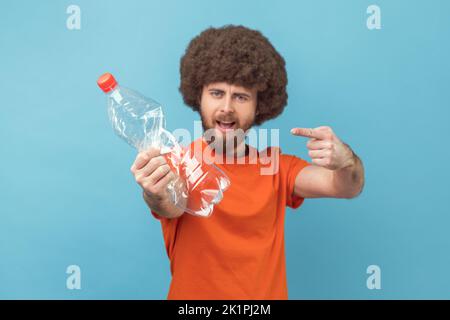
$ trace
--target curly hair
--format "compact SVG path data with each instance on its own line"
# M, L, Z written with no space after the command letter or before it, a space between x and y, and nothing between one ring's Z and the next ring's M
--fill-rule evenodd
M200 99L204 85L216 82L225 82L247 88L257 87L258 93L256 113L254 123L258 125L281 114L287 102L288 95L286 91L287 77L284 59L261 32L247 28L243 26L228 25L220 28L211 27L205 30L199 35L191 40L180 62L180 85L179 89L183 97L184 102L194 110L199 112L200 104Z

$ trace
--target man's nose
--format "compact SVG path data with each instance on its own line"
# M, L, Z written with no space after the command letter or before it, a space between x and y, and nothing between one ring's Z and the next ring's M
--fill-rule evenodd
M221 111L224 113L233 113L234 111L234 107L232 101L231 95L227 95L224 100L224 102L222 106L221 107Z

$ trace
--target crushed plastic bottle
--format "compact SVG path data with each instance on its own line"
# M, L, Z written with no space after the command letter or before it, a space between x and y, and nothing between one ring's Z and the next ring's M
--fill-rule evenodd
M159 148L161 153L164 157L177 178L171 181L167 188L173 203L178 207L191 214L205 217L210 216L213 211L214 205L222 200L224 191L229 187L230 181L226 174L213 164L209 164L198 158L191 148L182 148L171 133L165 129L165 121L162 106L157 102L129 89L119 86L112 74L106 73L99 77L97 84L107 94L109 118L115 133L140 152L152 147Z

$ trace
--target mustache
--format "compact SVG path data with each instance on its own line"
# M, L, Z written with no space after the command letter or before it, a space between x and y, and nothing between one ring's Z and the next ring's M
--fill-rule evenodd
M225 122L229 122L227 123L233 122L237 122L237 120L235 119L230 119L222 118L224 119L220 118L215 118L216 121Z

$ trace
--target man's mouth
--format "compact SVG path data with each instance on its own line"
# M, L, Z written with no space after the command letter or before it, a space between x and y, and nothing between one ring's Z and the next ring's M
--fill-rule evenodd
M228 131L234 130L235 126L236 123L233 121L217 121L216 119L216 128L218 128L220 130L225 132Z

